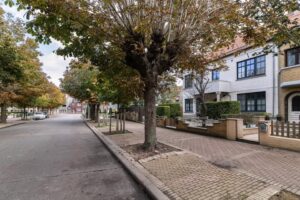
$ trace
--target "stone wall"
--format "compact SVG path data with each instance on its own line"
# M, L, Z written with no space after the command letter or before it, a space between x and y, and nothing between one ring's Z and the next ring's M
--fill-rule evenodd
M294 151L299 151L300 153L300 139L298 139L283 137L275 136L271 135L271 126L269 122L267 125L268 129L266 133L261 131L259 133L259 141L261 145L263 145L277 148L281 148ZM260 124L264 123L266 122L260 122Z
M192 127L183 121L179 120L176 121L176 126L174 127L178 130L184 131L192 133L210 136L219 137L232 140L236 140L238 137L238 135L243 135L243 120L241 119L237 119L229 118L227 119L221 120L218 122L214 122L212 125L204 127ZM169 123L168 119L160 118L157 121L157 126L162 127L167 127Z

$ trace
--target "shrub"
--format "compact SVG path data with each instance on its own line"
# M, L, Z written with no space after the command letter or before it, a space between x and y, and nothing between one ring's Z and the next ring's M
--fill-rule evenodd
M169 106L170 108L170 117L173 118L174 118L182 116L182 110L180 106L180 104L176 103L172 103L168 104L163 104L159 106Z
M170 118L170 106L159 106L156 108L156 112L158 116L162 116L165 117Z
M216 119L220 119L221 117L221 115L228 114L239 114L240 112L240 103L237 101L225 101L223 102L210 102L206 103L207 109L207 115L209 118Z

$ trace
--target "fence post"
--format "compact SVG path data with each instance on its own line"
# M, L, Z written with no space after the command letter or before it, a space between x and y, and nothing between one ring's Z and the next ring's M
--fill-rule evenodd
M290 122L288 120L287 125L287 136L289 139L290 135Z
M296 122L294 120L293 125L293 138L297 137L296 136Z
M298 137L300 140L300 123L299 121L298 128Z
M279 123L280 122L276 121L276 136L280 135L279 134Z
M271 135L274 135L274 126L273 128L274 124L273 120L271 120L271 121Z
M285 136L284 133L284 129L285 127L284 122L281 122L281 136L284 137Z

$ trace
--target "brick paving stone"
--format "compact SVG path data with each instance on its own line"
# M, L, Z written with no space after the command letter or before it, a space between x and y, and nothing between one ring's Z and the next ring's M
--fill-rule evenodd
M230 199L238 199L243 193L247 197L252 195L260 191L269 186L268 184L256 179L240 173L236 173L225 169L219 168L194 155L187 153L188 154L174 155L164 158L149 161L142 164L146 169L166 185L167 187L176 192L177 195L183 199L198 199L202 197L205 199L219 199L228 195L230 196ZM244 188L251 188L251 190L245 191Z
M156 172L153 168L153 173L160 173L161 178L169 183L169 187L177 190L186 189L186 196L192 197L192 191L199 191L192 188L194 184L201 185L199 193L205 194L203 189L209 190L211 187L220 192L219 187L223 187L223 184L230 185L229 190L236 189L233 191L243 192L249 195L255 194L255 191L265 187L265 182L273 185L277 185L289 191L300 191L300 153L250 144L194 134L185 132L162 128L157 128L157 136L159 141L175 146L182 149L187 150L198 155L202 158L201 163L207 160L206 164L201 165L193 159L183 160L182 159L176 160L174 165L168 165L165 163L159 163L160 172ZM109 137L121 146L136 144L144 142L144 128L143 124L131 122L126 122L126 128L133 133L118 135L110 135ZM239 184L239 178L229 176L228 171L233 174L244 174L243 184L250 187L250 189ZM223 177L221 184L215 182L221 177ZM262 182L253 184L253 180L259 180ZM176 171L180 165L183 170ZM162 173L165 172L172 172L172 177L167 173ZM210 174L200 173L199 168L201 172L206 171ZM190 186L185 179L193 183ZM200 180L194 177L200 175ZM242 188L244 191L239 191L237 188ZM208 184L207 187L201 183ZM195 161L199 165L194 165ZM187 163L184 167L182 163ZM192 175L187 174L187 170ZM211 186L209 183L215 183Z

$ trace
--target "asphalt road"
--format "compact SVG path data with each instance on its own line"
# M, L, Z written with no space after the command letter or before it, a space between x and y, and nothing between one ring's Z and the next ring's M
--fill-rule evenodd
M2 129L0 129L0 200L108 200L141 200L148 199L143 192L105 147L84 124L78 115L69 115L65 114L52 118L48 119Z

